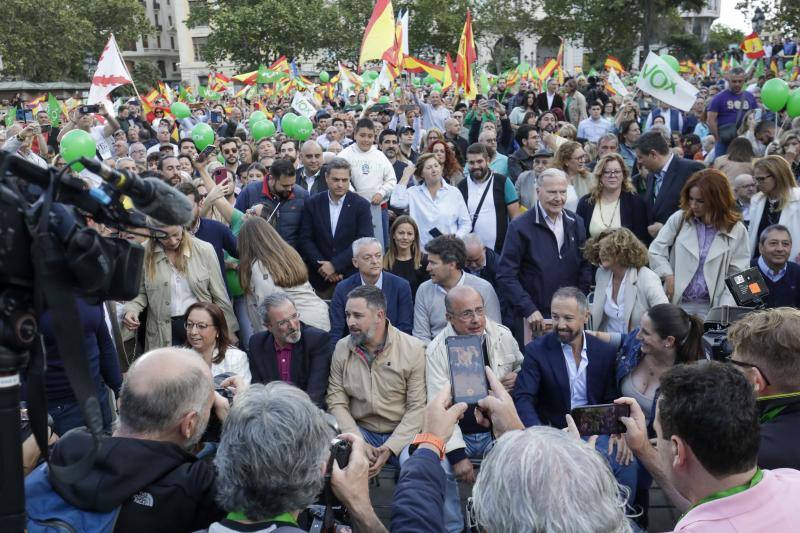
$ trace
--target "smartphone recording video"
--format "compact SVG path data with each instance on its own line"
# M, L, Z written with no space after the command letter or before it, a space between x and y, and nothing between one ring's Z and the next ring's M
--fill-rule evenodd
M481 337L476 335L448 337L445 342L448 355L452 388L453 403L463 402L469 405L473 405L488 395L488 388L484 366L484 357Z
M572 408L571 414L581 436L602 435L620 434L626 432L626 428L619 418L630 416L630 406L622 404L601 404Z

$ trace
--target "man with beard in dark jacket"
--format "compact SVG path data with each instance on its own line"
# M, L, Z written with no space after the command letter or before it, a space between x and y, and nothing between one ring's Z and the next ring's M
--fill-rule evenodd
M224 515L214 501L214 470L208 463L198 460L191 452L204 433L213 406L221 421L228 415L229 403L214 391L210 369L195 352L178 348L165 348L152 351L139 358L130 368L120 394L120 429L112 436L101 440L93 468L76 483L68 484L56 478L44 464L26 478L26 509L30 523L61 518L55 508L71 507L89 513L116 513L114 532L189 532L204 528ZM74 464L92 448L92 437L84 427L66 433L53 448L51 464L64 466ZM82 524L71 524L79 529Z

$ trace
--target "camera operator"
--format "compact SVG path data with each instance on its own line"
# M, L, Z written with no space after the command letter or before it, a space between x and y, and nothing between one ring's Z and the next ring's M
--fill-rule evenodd
M644 415L633 398L620 398L615 402L630 405L631 416L621 418L627 429L625 436L629 446L680 510L686 511L673 531L779 531L784 532L797 531L797 503L800 499L800 472L790 469L764 470L760 468L760 445L759 410L751 385L740 372L728 365L716 362L700 365L679 365L671 369L662 377L654 424L657 448L648 442ZM743 370L759 381L764 375L748 364ZM762 427L769 423L761 416ZM747 319L748 324L753 320L751 314Z
M178 348L163 348L144 354L131 365L122 388L119 404L120 429L111 437L101 439L93 468L73 485L63 482L43 465L26 478L26 496L29 521L81 519L81 523L71 524L78 531L85 520L95 520L94 513L116 515L114 532L168 531L192 531L206 527L223 515L213 500L214 471L207 463L200 461L191 453L205 431L213 405L217 417L224 421L229 409L228 401L215 393L208 365L192 351ZM62 436L53 449L51 463L61 465L75 465L92 446L92 436L84 429L77 429Z
M297 520L299 513L313 503L324 487L325 469L330 457L329 448L333 432L321 413L304 391L286 383L277 381L266 385L254 384L237 397L226 423L214 463L217 469L216 501L229 513L226 518L210 526L209 533L260 532L276 531L282 533L301 532ZM368 480L369 464L366 445L362 439L348 434L339 437L351 442L352 448L347 466L343 470L333 460L332 491L347 507L357 530L381 533L385 530L375 514L369 501Z

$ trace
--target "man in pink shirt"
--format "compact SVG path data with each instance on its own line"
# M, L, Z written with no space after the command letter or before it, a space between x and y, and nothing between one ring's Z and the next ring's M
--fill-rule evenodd
M725 533L765 531L786 533L800 532L800 472L790 469L762 470L757 465L759 445L759 412L753 389L743 374L730 365L713 362L707 364L677 365L662 376L654 424L658 444L654 448L647 439L645 418L636 401L630 398L620 398L615 402L629 404L632 416L621 418L627 429L626 441L634 453L678 507L686 511L675 528L674 532L704 532Z

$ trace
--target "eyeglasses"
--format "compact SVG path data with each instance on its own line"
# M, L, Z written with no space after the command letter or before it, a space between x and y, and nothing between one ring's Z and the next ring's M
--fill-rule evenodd
M732 359L732 355L725 358L725 362L741 368L754 368L760 373L764 380L767 386L770 386L771 384L765 373L755 364L739 361Z
M193 323L187 321L185 324L185 328L187 332L191 331L196 328L200 332L204 331L210 327L215 327L212 325L201 323Z
M623 175L623 171L621 170L604 170L603 173L604 176L612 176Z
M762 183L768 179L768 178L772 177L771 174L769 174L765 176L754 176L754 180L758 183Z
M224 149L222 150L223 154L234 154L238 153L238 149Z
M479 307L472 310L466 310L455 315L461 320L471 320L477 317L485 317L485 308Z
M294 314L287 318L277 322L276 325L280 328L285 328L286 326L299 319L299 313L294 313Z

